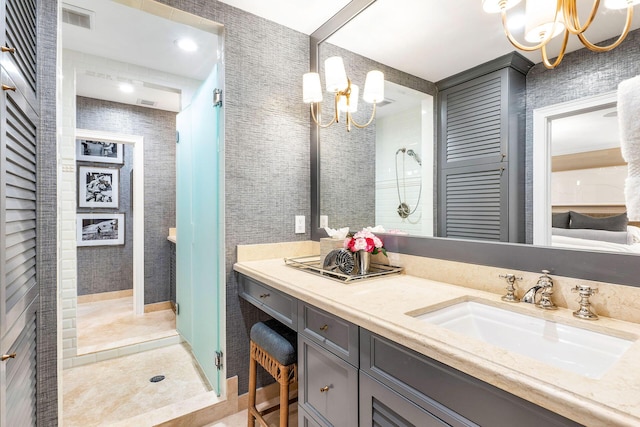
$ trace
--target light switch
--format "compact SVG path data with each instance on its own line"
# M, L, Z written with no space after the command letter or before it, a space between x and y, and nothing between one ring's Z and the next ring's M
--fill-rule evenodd
M329 227L329 224L328 215L320 215L320 222L319 227L322 228Z
M305 216L303 215L296 215L295 218L295 233L298 234L305 233Z

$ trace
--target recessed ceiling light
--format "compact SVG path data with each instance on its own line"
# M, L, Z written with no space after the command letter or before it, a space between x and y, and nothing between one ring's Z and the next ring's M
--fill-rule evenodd
M176 41L177 46L181 49L187 52L193 52L197 50L198 49L198 45L191 39L187 38L183 38Z
M131 93L134 91L134 87L132 84L128 83L120 83L119 87L120 91L121 91L125 93Z

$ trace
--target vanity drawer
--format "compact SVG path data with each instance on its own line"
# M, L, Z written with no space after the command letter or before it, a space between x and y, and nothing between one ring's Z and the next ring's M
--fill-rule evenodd
M406 398L452 426L533 427L545 426L552 427L569 426L576 427L581 425L444 364L361 328L361 370Z
M301 378L299 382L299 405L322 424L338 427L350 427L357 426L358 420L358 369L299 334L299 374Z
M256 306L268 314L294 330L297 330L297 299L296 299L244 275L239 274L239 296Z
M298 306L299 312L298 316L299 322L298 330L311 340L342 358L357 367L359 362L358 351L358 342L359 338L358 327L351 323L310 305L300 302Z

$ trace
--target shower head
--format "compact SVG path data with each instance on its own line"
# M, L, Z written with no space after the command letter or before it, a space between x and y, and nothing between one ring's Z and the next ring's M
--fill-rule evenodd
M421 163L421 159L417 153L414 150L410 149L405 152L411 157L413 157L420 166L422 165Z

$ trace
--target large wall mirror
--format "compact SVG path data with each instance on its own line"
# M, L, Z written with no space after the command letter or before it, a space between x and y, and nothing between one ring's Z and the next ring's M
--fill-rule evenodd
M527 102L532 105L527 118L528 137L527 164L528 183L526 187L527 245L434 238L434 204L437 184L434 169L434 101L438 93L433 83L343 49L331 42L339 43L341 30L358 21L354 17L368 13L371 4L389 0L354 1L311 36L311 66L322 73L324 58L338 54L343 57L349 78L364 82L364 74L371 69L381 69L385 74L387 92L393 102L399 91L413 96L414 110L399 108L386 114L385 107L393 107L394 102L380 107L374 125L364 130L353 130L348 133L339 124L323 130L313 125L311 134L312 236L315 240L325 235L320 227L321 216L333 228L348 226L353 230L364 226L382 224L386 229L401 232L386 236L386 245L399 252L535 271L549 267L555 274L634 285L640 285L634 274L636 259L632 251L621 251L613 245L579 247L570 245L552 246L552 211L563 209L601 215L623 212L624 208L619 199L603 201L611 206L601 209L600 202L592 200L590 206L576 206L582 202L565 200L553 207L551 199L552 175L552 157L557 160L560 148L552 152L552 127L559 132L564 122L572 126L570 117L589 113L607 115L610 123L615 123L615 88L621 77L612 72L611 79L616 81L605 90L596 87L585 91L584 103L578 97L573 104L560 102L547 92L546 99L540 99L543 90L539 88L540 72L532 78L532 94L527 93ZM549 191L543 195L546 204L541 215L534 207L535 191L543 188ZM620 178L622 164L617 164L602 175ZM574 174L554 174L557 188L561 179L579 181ZM402 219L396 210L404 202L413 214ZM544 117L545 127L534 126L533 115ZM541 187L533 182L541 173L547 174ZM564 106L561 112L548 110L555 104ZM393 129L399 123L405 123L405 130ZM543 154L538 153L538 144L545 144ZM367 172L354 177L355 170ZM398 50L405 45L398 39ZM365 104L363 116L370 112ZM608 148L595 148L587 151L604 150ZM606 64L615 71L615 64ZM565 67L572 67L570 59ZM477 13L483 13L479 6Z

